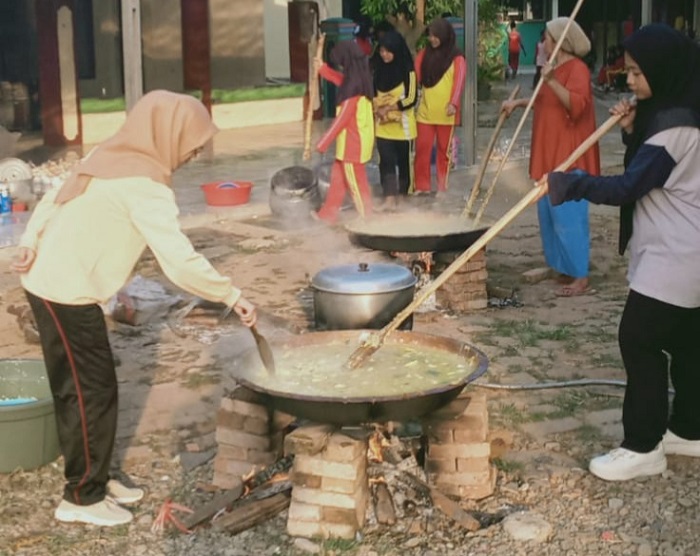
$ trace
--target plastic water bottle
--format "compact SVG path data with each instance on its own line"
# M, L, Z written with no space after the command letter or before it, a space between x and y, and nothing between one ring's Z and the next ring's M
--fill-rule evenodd
M0 213L12 213L12 200L7 186L2 186L0 189Z

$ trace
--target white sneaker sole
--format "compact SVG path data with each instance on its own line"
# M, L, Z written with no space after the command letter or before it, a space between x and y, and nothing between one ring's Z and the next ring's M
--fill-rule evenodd
M696 446L688 446L683 444L669 443L665 443L663 444L665 455L677 455L691 457L700 457L700 447Z
M56 510L54 514L56 520L66 523L81 523L102 526L116 526L129 523L133 520L133 516L130 513L128 518L124 517L123 519L102 519L93 515L89 515L84 512L69 510Z
M667 468L667 462L665 458L661 461L655 462L637 466L632 471L601 469L592 461L589 466L589 471L596 476L607 481L623 481L645 476L651 476L663 473Z

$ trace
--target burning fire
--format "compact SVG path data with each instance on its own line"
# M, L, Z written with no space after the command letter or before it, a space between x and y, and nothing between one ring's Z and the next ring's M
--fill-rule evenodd
M369 438L368 447L368 461L375 463L382 463L384 459L382 452L383 448L391 445L380 430L376 430Z

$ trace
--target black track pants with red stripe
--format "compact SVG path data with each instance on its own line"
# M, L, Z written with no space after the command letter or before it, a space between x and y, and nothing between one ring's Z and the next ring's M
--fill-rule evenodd
M91 505L104 499L115 438L118 409L118 390L113 358L103 313L98 305L66 305L50 302L26 292L37 323L51 390L53 395L60 448L65 461L65 479L64 499L79 505Z

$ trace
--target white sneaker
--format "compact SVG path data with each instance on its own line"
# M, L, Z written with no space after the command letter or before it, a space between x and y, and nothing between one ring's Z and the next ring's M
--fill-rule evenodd
M132 488L128 487L119 481L111 478L106 485L107 495L113 499L117 504L131 504L140 501L144 496L144 490L140 488Z
M678 436L668 429L662 440L664 451L667 455L680 455L694 457L700 457L700 440L688 440Z
M108 497L103 500L95 504L83 506L77 505L63 499L55 511L54 515L57 520L63 522L77 522L97 525L102 526L115 526L130 523L133 519L131 512L121 507Z
M637 477L660 474L666 470L667 464L662 443L659 443L653 451L648 453L639 453L623 448L617 448L604 455L593 458L590 462L589 469L591 473L602 479L610 481L620 481L632 479Z

